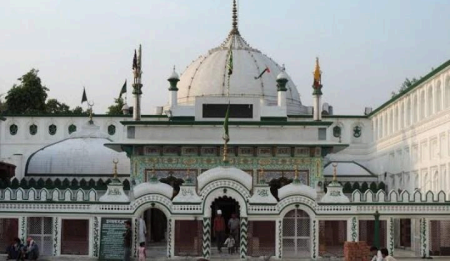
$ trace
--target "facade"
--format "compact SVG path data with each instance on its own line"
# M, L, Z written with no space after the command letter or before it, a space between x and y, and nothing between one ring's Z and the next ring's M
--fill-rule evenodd
M16 235L23 239L30 235L39 243L44 255L80 255L112 260L121 256L108 256L106 249L116 248L114 252L120 253L122 221L132 220L134 257L141 241L139 234L140 222L145 222L147 248L151 256L165 258L188 256L219 257L213 224L219 209L227 221L233 213L239 217L238 257L312 258L342 255L344 241L365 241L372 245L387 247L394 256L405 254L421 257L450 254L450 236L440 232L450 228L448 191L450 186L447 170L450 166L450 61L443 64L406 90L374 110L368 109L360 116L333 115L331 106L321 101L326 97L326 86L322 86L320 65L317 59L312 88L313 106L303 105L295 85L283 67L247 43L238 30L236 9L234 5L232 29L223 44L197 59L180 76L174 71L168 78L169 103L155 115L141 115L140 102L145 96L141 91L141 50L135 60L133 90L133 114L113 116L94 115L91 122L86 117L6 115L0 125L0 170L5 169L0 185L1 242L8 242L9 236ZM15 178L10 179L10 172L15 172ZM227 132L224 136L224 118Z

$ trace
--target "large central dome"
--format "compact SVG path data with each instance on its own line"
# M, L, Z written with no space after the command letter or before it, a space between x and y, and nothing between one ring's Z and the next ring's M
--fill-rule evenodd
M180 105L187 104L191 105L195 103L195 98L202 96L226 96L228 93L228 83L227 66L230 48L232 49L233 61L233 72L230 78L229 89L229 95L232 97L257 97L263 99L267 105L277 105L277 94L276 77L284 68L258 50L251 47L241 36L237 27L236 12L234 8L233 13L233 27L227 38L222 45L211 50L205 55L201 56L191 64L187 68L180 77L178 97L178 102ZM302 106L298 91L292 80L287 76L288 80L287 87L287 104L288 114L301 114L306 112L306 108ZM271 71L263 74L260 78L256 79L266 67Z

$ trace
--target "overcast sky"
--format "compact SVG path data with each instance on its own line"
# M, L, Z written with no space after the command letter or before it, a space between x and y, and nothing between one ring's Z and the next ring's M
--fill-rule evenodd
M231 28L231 0L149 0L135 1L91 0L28 0L1 0L0 5L0 94L8 91L18 78L32 68L39 69L42 81L50 89L49 97L58 99L73 107L80 104L83 85L89 98L95 102L94 112L103 113L118 95L125 78L132 82L131 70L133 50L141 43L143 47L143 114L153 113L154 106L165 105L168 99L168 78L174 64L180 73L196 58L222 43ZM316 56L320 57L323 74L323 101L333 105L335 114L362 114L365 107L377 107L389 99L392 90L397 90L405 78L423 76L450 58L450 1L424 0L334 1L266 0L239 0L239 30L250 45L262 51L280 64L285 64L300 93L302 102L306 105L312 105L312 73ZM129 105L131 102L131 86L129 86Z

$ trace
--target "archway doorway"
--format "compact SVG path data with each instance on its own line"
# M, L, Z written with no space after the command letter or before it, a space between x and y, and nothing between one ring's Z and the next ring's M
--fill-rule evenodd
M142 217L145 223L146 232L145 236L147 253L148 256L154 256L161 257L167 255L167 237L168 239L167 231L168 223L166 215L160 210L156 208L152 208L145 211L144 212ZM141 241L141 239L138 240Z
M283 240L282 245L283 257L293 257L310 258L311 234L310 222L310 218L308 214L304 211L299 209L293 209L287 213L283 219Z
M240 229L239 225L240 215L240 207L238 202L234 198L224 196L217 199L212 203L211 208L211 233L212 231L211 240L212 244L211 255L216 256L226 254L228 253L228 248L224 244L227 237L231 234L235 241L235 246L231 254L239 255ZM225 227L224 233L221 235L215 232L215 219L218 215L218 210L220 210L224 219ZM233 231L230 231L230 226L233 226L233 221L229 222L233 215L237 220L237 229L235 226ZM218 252L221 248L222 253ZM221 242L221 246L217 245Z

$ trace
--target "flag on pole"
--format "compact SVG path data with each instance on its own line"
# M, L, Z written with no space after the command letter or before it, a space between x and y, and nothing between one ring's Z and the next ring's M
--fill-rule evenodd
M228 67L228 75L231 75L233 72L233 52L231 48L230 51L227 67Z
M228 124L229 120L230 107L230 104L229 102L225 116L224 125L223 123L224 133L223 138L227 143L230 139L229 134Z
M126 94L127 92L127 80L125 80L125 82L122 87L119 95L119 100L122 96L122 94Z
M85 86L83 89L83 93L82 97L81 104L84 102L87 102L87 97L85 89Z
M263 74L267 72L268 73L270 73L270 71L269 67L265 66L267 67L261 72L259 76L255 77L255 80L261 78Z

